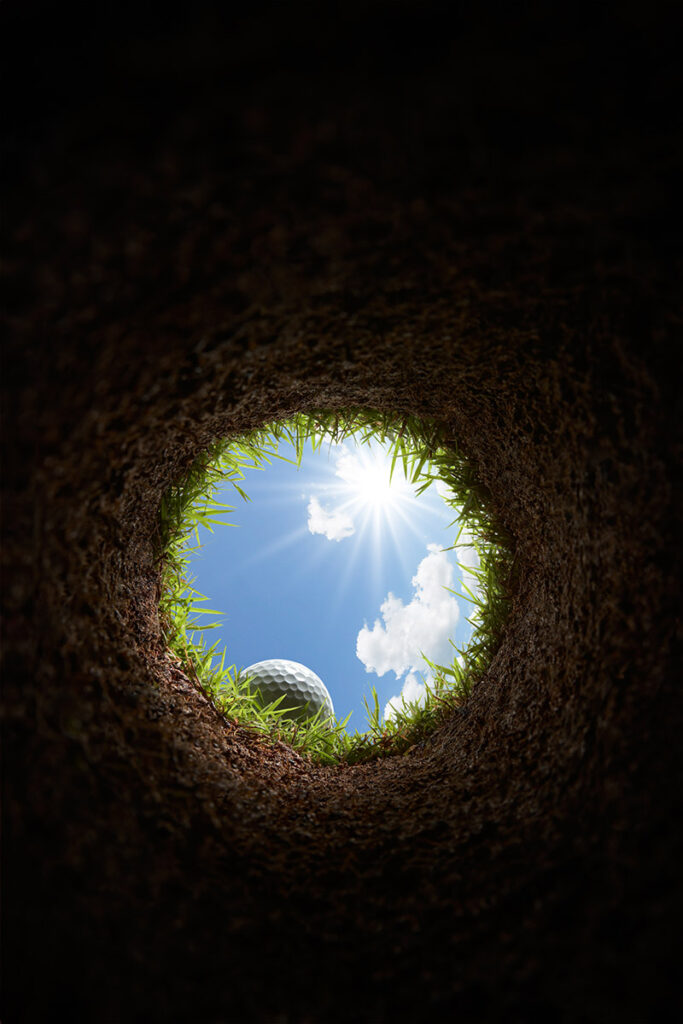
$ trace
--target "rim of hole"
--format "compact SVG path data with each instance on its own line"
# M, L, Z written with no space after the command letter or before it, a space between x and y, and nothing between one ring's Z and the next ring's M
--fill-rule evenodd
M229 721L265 734L271 741L284 741L315 763L356 763L403 752L428 738L440 723L467 700L499 646L512 597L514 561L513 542L496 521L489 504L489 496L474 467L445 428L433 420L396 412L356 408L301 412L241 434L217 440L198 455L189 470L166 490L160 505L154 551L161 576L160 620L167 651ZM234 665L226 665L227 648L221 652L203 635L213 624L201 625L197 617L206 611L199 606L205 597L194 589L186 573L191 555L200 545L198 528L223 524L235 508L215 501L218 486L231 483L240 497L246 497L242 484L247 470L270 464L277 457L280 442L291 443L299 466L307 441L316 449L326 442L339 443L350 437L362 444L375 440L388 447L392 472L400 460L406 477L419 494L439 479L451 492L443 500L453 509L455 538L449 550L456 547L463 531L479 556L479 569L467 569L476 579L476 588L460 595L473 604L471 640L461 649L455 647L452 665L439 665L424 659L433 677L423 701L403 702L391 719L382 720L376 689L372 687L372 703L364 699L368 720L366 732L346 733L346 720L323 719L322 712L304 723L288 719L277 703L261 708L243 673Z

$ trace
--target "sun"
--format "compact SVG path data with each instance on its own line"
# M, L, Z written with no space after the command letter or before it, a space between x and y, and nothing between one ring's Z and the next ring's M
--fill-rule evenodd
M358 504L367 505L379 510L396 503L397 498L396 489L392 490L389 469L385 459L376 453L374 456L358 459L348 479L348 487Z
M343 449L337 459L336 473L342 482L342 487L349 503L359 509L363 508L378 515L397 510L400 506L413 497L412 491L402 472L402 467L398 464L393 475L391 471L391 460L385 450L379 446L367 445L354 450Z

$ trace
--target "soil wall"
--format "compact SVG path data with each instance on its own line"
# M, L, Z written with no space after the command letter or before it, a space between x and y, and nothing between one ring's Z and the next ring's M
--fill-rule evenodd
M681 705L674 645L678 611L676 391L677 137L664 109L677 61L667 22L634 6L553 22L534 5L498 21L458 8L459 27L446 30L438 5L351 5L324 17L303 6L259 6L232 20L210 9L160 27L149 13L85 14L75 34L49 4L37 24L26 12L10 14L10 78L23 84L8 130L8 315L12 338L5 355L4 671L6 1021L97 1021L318 1022L462 1019L638 1022L665 1019L677 991L673 950L681 909ZM503 643L473 697L422 748L375 765L313 768L284 746L271 747L221 720L164 653L157 616L158 568L152 555L156 512L163 490L212 439L299 410L357 404L439 419L477 466L497 516L514 539L518 582Z

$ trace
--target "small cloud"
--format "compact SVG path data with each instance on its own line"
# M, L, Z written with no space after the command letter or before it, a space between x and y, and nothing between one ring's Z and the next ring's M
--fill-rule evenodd
M448 640L454 635L459 618L459 607L455 597L444 588L454 588L454 569L447 556L436 544L429 544L429 553L420 563L412 582L416 592L407 606L390 592L380 608L382 620L377 619L371 629L366 625L358 632L356 652L368 672L374 672L380 676L391 670L399 677L406 671L419 669L423 663L422 652L436 663L449 664L452 659L452 648Z
M316 497L311 497L307 508L308 514L308 529L313 534L322 534L329 540L339 541L353 534L355 530L353 520L349 514L339 509L329 512L324 509Z
M403 703L414 703L423 704L426 696L426 684L419 681L415 674L411 673L406 676L400 695L396 695L389 699L384 709L384 720L388 721L395 717L397 711L401 710Z

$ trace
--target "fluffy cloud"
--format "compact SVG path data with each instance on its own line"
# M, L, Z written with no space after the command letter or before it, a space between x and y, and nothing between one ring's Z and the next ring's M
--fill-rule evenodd
M307 508L308 514L308 529L313 534L322 534L329 540L339 541L355 533L355 528L352 517L345 511L338 509L328 512L321 505L317 498L311 497Z
M380 676L391 670L399 677L409 670L417 670L423 663L421 652L435 662L448 664L452 659L452 648L448 639L454 635L459 616L459 608L455 597L443 588L454 588L454 569L447 556L436 544L429 544L429 553L420 563L412 582L416 592L407 606L390 592L380 608L382 620L377 619L371 629L365 624L357 636L356 653L368 672L374 672Z
M406 677L401 693L391 698L384 707L384 721L388 721L394 717L397 711L401 709L403 702L410 703L417 701L420 705L424 702L426 691L426 686L424 682L420 682L413 673L409 673ZM429 682L431 677L427 677L427 682Z
M335 475L348 484L353 485L357 480L360 469L360 461L356 453L352 452L342 446L335 448L336 455L335 466Z

